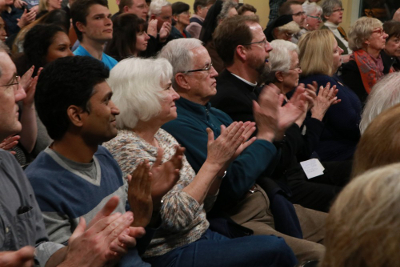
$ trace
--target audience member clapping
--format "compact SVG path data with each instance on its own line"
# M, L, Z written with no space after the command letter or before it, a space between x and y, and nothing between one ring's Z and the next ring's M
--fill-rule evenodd
M209 223L206 218L206 211L211 208L218 194L221 179L216 177L223 174L226 166L244 140L245 128L250 128L241 123L234 123L228 127L221 127L221 134L215 141L213 131L208 128L208 151L207 160L196 175L183 154L184 150L170 134L159 128L165 123L178 117L175 102L179 97L172 86L172 67L166 59L146 59L132 58L123 60L112 70L109 81L114 93L112 99L121 109L121 113L117 120L117 124L120 130L117 137L106 144L124 172L131 173L143 160L152 163L155 182L164 187L162 198L153 196L155 212L154 217L161 217L161 224L143 257L154 266L164 266L172 263L176 266L269 266L273 262L278 266L292 266L295 261L294 255L281 238L270 236L252 236L230 239L208 229ZM156 169L159 164L172 166L172 172L167 173L161 169L158 177ZM172 175L173 183L177 174L177 183L170 189L173 184L164 179Z
M26 34L35 26L41 24L47 25L48 24L53 24L57 25L63 29L67 34L70 27L70 21L68 16L65 11L57 9L47 13L40 18L36 20L32 23L25 27L16 35L10 36L7 41L7 43L12 45L12 52L14 56L24 51L24 42ZM35 38L36 43L41 38Z
M340 81L335 75L341 64L340 56L343 51L339 46L331 31L325 29L316 31L309 32L303 35L299 42L300 56L300 64L302 71L301 83L308 84L315 82L320 86L325 87L329 82L331 87L335 85L338 90L337 97L342 101L338 104L330 107L325 115L324 123L325 127L321 136L320 142L316 148L316 151L322 161L338 161L351 159L360 135L358 125L360 120L361 104L356 94Z

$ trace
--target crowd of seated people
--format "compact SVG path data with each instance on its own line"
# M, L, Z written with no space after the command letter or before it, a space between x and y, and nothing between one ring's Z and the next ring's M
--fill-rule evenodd
M274 18L263 29L255 7L232 0L196 0L192 3L162 0L117 0L119 11L112 15L106 0L76 0L63 3L59 0L0 0L0 266L141 266L255 266L293 267L298 266L398 266L396 250L399 244L396 232L400 217L396 210L399 180L398 161L400 121L400 9L391 20L384 22L372 17L359 17L345 33L341 25L344 11L341 0L309 1L276 1Z

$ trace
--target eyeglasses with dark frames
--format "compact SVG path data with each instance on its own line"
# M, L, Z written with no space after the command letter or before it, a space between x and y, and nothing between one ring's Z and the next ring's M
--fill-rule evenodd
M201 69L197 69L185 71L181 71L180 73L186 74L194 72L207 71L209 71L213 65L212 63L208 63L204 66L205 67Z
M345 10L343 8L339 8L339 9L332 10L332 13L338 12L342 12Z
M302 11L300 11L294 14L291 15L293 16L302 16L306 14L306 12Z
M16 75L15 75L12 80L11 80L9 84L4 85L0 85L0 87L8 87L6 88L13 86L14 86L14 91L17 91L18 88L19 87L14 85L19 85L20 81L20 76Z
M244 44L242 45L246 45L259 44L263 44L265 46L267 44L267 40L265 39L263 39L263 40L255 42L252 42Z

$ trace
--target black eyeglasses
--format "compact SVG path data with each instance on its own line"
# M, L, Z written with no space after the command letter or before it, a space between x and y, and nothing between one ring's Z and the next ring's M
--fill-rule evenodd
M298 12L294 14L291 15L293 16L302 16L306 14L307 13L303 11L299 11L301 12Z
M212 63L208 63L204 66L205 67L201 69L197 69L185 71L184 71L179 72L185 74L193 72L205 71L209 71L213 65Z
M345 10L343 8L339 8L339 9L332 10L332 13L337 12L342 12Z
M263 44L265 46L267 44L267 40L265 39L263 39L263 40L255 42L252 42L244 44L242 45L246 45L259 44Z

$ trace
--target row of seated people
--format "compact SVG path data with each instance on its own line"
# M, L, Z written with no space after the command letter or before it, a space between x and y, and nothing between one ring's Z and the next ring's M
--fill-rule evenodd
M232 180L244 169L249 182L254 168L266 168L267 157L262 157L260 149L264 145L268 156L273 156L272 139L281 139L283 128L291 124L277 114L280 104L278 87L266 86L254 106L257 128L257 140L252 138L245 142L255 129L252 123L233 123L227 115L205 103L215 92L215 70L209 64L210 58L198 40L175 40L167 45L157 60L125 59L113 69L107 82L108 70L96 60L85 57L70 57L59 59L47 66L38 82L35 98L39 115L55 141L28 168L26 172L34 189L50 239L66 244L72 230L77 227L77 217L82 216L89 220L110 196L118 195L121 200L117 209L123 212L126 200L136 215L137 225L156 227L154 235L143 257L154 266L165 266L172 261L177 266L205 265L210 266L293 266L295 258L288 258L291 252L279 239L266 236L233 238L224 237L210 230L203 209L208 209L218 194L215 208L222 208L218 213L231 213L232 220L239 220L239 214L232 214L241 204L258 195L256 205L260 206L261 200L266 201L268 197L260 186L251 187L252 192L231 207L228 203L240 188L232 189ZM374 259L368 251L370 244L360 240L351 252L346 249L348 257L339 257L335 253L336 230L344 237L350 234L343 224L343 209L349 210L349 216L354 215L354 209L339 204L354 202L362 219L366 214L363 195L355 199L353 193L371 188L375 190L377 204L386 195L377 189L394 190L396 186L386 186L396 182L396 166L389 167L355 179L339 198L332 212L332 228L326 229L330 236L326 242L333 245L321 264L339 263L333 266L361 266L370 259L379 263L389 261L384 256L389 250ZM395 161L394 156L383 159L382 154L386 152L396 134L393 128L388 132L367 134L369 130L379 131L395 124L398 113L397 106L385 112L367 128L365 138L374 138L375 142L383 142L382 137L391 141L384 145L380 154L370 149L377 146L369 139L361 143L356 161L355 175L373 167L370 162L362 164L366 155L377 156L382 161L374 166L380 166ZM187 148L193 152L187 156L188 161L199 153L191 148L204 142L192 142L202 134L208 153L202 152L204 163L196 175L183 155L184 151L170 134L160 129L161 125L172 133L183 138L182 132L186 130ZM271 207L260 207L257 219L242 224L259 234L272 225L284 232L285 223L272 210L273 203L268 203ZM324 214L305 210L298 206L296 210L302 235L306 235L307 223L313 222L312 230L324 219ZM292 124L297 118L308 99L302 89L297 89L298 104L292 99L292 106L286 104L284 112L298 114L290 119ZM294 238L296 229L287 228L288 236L282 235L289 245L294 241L307 245L306 236ZM181 72L167 61L178 64L186 53L192 60ZM384 87L388 84L394 85L399 75L392 74L380 82ZM17 85L11 68L2 78L13 86ZM150 207L136 202L140 195L151 195ZM121 265L139 261L130 250ZM19 86L14 92L16 101L24 98ZM393 214L392 205L388 205L378 211ZM225 124L216 140L213 135L218 135L217 123ZM251 211L249 201L240 217ZM193 253L204 256L196 264ZM117 136L104 144L110 152L97 145ZM201 109L209 111L208 118L201 115ZM373 227L377 225L367 223L359 227ZM210 130L204 129L200 124L209 124ZM273 221L268 226L266 212ZM247 252L241 244L247 244L251 249ZM128 185L122 179L126 173L128 177ZM367 249L363 254L358 253L360 248ZM227 22L240 22L235 17ZM13 63L5 62L3 69ZM389 178L379 182L384 175ZM296 252L296 244L290 247ZM342 252L342 244L336 248ZM117 161L113 161L110 151ZM173 89L172 81L178 92Z

